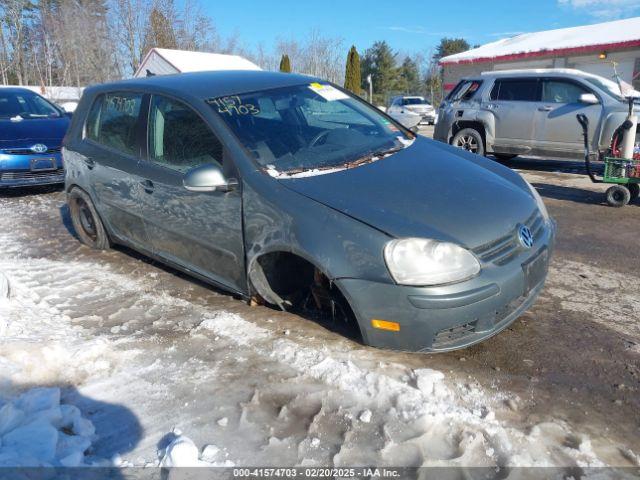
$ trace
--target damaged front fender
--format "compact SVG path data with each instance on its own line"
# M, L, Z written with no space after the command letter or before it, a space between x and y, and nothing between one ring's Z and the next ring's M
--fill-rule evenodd
M309 274L307 265L311 265L331 282L340 278L357 278L386 283L393 283L383 261L383 249L389 236L353 218L286 188L280 181L274 180L267 182L248 182L243 190L244 230L249 295L258 294L270 303L286 308L286 301L274 286L274 281L281 281L284 286L279 285L284 291L289 280L306 281ZM273 277L274 270L279 274L278 278Z

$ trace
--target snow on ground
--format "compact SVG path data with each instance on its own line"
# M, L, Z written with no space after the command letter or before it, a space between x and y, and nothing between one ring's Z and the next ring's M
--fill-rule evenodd
M72 405L60 404L60 390L56 388L34 388L13 399L0 401L0 467L15 466L31 467L42 466L55 466L74 467L84 465L84 452L90 447L95 431L93 424L81 415L80 410Z
M40 199L21 199L10 206L0 199L0 277L8 296L0 297L0 392L9 410L26 404L19 392L35 396L48 391L48 406L21 417L19 439L47 430L47 449L32 455L41 462L131 465L289 465L498 466L602 466L609 459L593 449L590 439L561 420L551 418L530 427L511 419L518 400L508 393L490 394L476 379L389 362L385 352L360 346L295 317L263 308L251 308L227 296L206 289L207 295L195 296L193 282L176 282L173 275L118 251L96 253L78 245L61 224L52 222L46 239L35 237L21 223L28 213L43 222L58 216L57 202L48 206ZM6 440L1 428L0 458L8 465L28 460ZM55 396L58 390L32 390L40 386L62 386L62 405ZM55 250L43 251L37 244L59 243ZM69 423L71 416L86 427L78 431Z

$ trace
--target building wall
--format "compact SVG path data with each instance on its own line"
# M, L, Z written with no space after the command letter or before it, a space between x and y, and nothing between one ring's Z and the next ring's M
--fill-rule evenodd
M140 66L135 75L136 78L145 77L147 76L147 70L156 75L163 75L179 73L178 71L155 51L151 51Z
M443 83L445 91L449 91L461 78L478 75L482 72L499 70L537 68L574 68L612 79L614 72L611 61L618 63L617 70L623 80L628 83L633 84L636 89L640 90L640 76L633 81L634 75L640 74L640 48L615 52L607 52L607 58L603 60L599 59L597 54L562 57L537 57L515 62L487 62L467 64L448 64L443 66Z

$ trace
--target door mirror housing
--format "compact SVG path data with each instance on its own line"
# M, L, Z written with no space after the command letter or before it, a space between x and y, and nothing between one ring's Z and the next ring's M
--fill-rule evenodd
M188 170L183 179L183 184L186 189L193 192L209 192L218 191L227 192L233 190L238 184L237 179L233 178L228 179L224 176L220 167L214 164L207 164Z
M598 104L599 102L598 98L592 93L584 93L580 95L579 100L580 103L591 105Z

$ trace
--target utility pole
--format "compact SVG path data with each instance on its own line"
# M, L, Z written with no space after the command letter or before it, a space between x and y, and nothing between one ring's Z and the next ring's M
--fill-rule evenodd
M369 101L372 105L373 103L373 98L372 80L372 76L370 73L367 77L367 81L369 86Z

